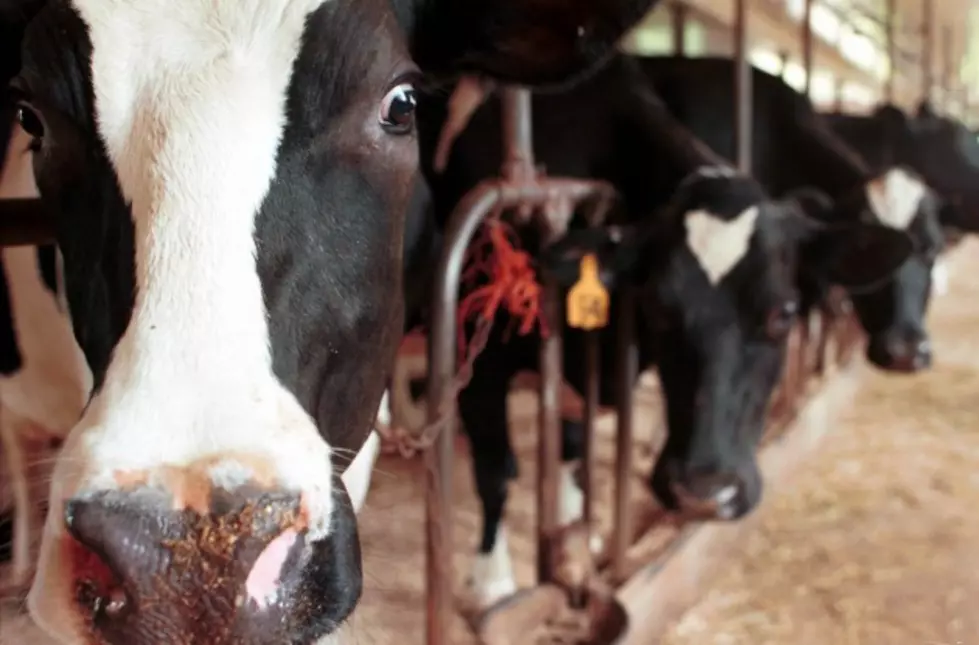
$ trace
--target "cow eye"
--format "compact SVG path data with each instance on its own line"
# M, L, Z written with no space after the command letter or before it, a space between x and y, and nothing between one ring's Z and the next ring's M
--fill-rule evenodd
M28 105L22 103L17 106L17 119L20 126L28 135L38 140L42 139L44 135L44 127L41 118L34 109Z
M414 128L416 104L417 104L414 86L410 83L401 83L389 91L382 101L379 114L379 122L386 132L399 135L410 133Z
M795 300L788 300L770 309L766 322L766 332L769 337L774 340L778 340L786 336L789 332L796 319L798 312L798 302Z

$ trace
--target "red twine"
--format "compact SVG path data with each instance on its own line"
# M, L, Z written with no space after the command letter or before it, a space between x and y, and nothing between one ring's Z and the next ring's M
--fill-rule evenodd
M457 339L459 360L464 361L467 355L468 341L466 335L466 324L480 317L491 322L502 305L512 317L514 322L520 321L516 332L522 336L532 332L536 321L540 326L540 333L546 337L547 331L540 309L541 287L536 278L530 255L519 248L519 239L510 225L500 220L490 220L483 225L469 246L466 262L461 278L462 291L466 294L459 303ZM509 327L504 338L513 330Z

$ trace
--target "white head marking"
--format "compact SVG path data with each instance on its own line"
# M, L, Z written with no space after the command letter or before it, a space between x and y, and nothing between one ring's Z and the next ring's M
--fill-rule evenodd
M147 486L164 486L164 467L207 473L214 487L229 488L254 481L265 487L301 492L312 541L327 534L333 512L331 450L295 396L277 378L272 369L269 328L256 257L255 221L276 173L278 148L287 121L286 98L309 14L325 0L71 0L87 28L92 45L91 70L98 131L133 216L136 296L130 323L117 344L101 388L66 441L52 479L50 510L28 607L40 626L63 642L79 641L77 613L71 606L70 567L61 544L66 530L61 513L64 501L85 492L118 489L120 473L144 473Z
M874 214L881 224L897 230L906 230L916 215L920 203L926 192L926 187L920 180L901 168L892 168L884 174L868 183L866 189L867 199Z
M724 220L704 210L691 211L686 214L685 220L688 246L707 276L712 286L718 284L738 263L747 253L759 211L758 205L746 209L732 220Z

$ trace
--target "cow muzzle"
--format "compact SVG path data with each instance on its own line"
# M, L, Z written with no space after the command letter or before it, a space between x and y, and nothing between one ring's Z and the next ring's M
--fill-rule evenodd
M336 529L324 541L308 542L305 513L299 495L270 493L257 490L213 491L207 507L175 510L167 495L154 490L110 491L72 500L65 505L64 519L68 532L64 546L70 567L74 605L93 641L113 645L157 645L161 643L189 643L271 645L286 642L311 642L336 627L352 610L360 596L360 559L355 520L340 486L336 515L331 523ZM339 571L341 562L357 571Z
M711 520L732 521L742 518L756 507L761 498L761 479L753 462L750 468L707 468L691 470L685 469L676 462L660 462L654 470L651 480L651 487L654 494L667 510L674 512L687 520Z
M928 369L932 364L932 354L930 342L926 334L916 331L889 331L882 334L874 335L870 338L867 350L867 358L873 365L888 371L900 373L914 373Z

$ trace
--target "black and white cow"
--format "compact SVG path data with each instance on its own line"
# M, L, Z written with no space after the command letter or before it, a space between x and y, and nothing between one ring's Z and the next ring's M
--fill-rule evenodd
M939 220L942 225L956 233L979 231L979 144L976 133L954 118L938 115L928 102L922 102L915 114L909 115L893 105L882 105L869 115L853 115L834 112L822 114L828 123L876 169L895 163L911 166L943 199ZM942 292L947 280L944 263L940 258L933 267L932 276L933 291Z
M905 259L911 245L905 233L868 223L830 229L805 216L793 202L773 202L755 180L735 173L680 126L657 100L632 62L622 59L567 93L534 97L534 154L552 175L601 178L612 182L623 195L621 207L596 241L544 261L566 286L574 280L582 253L590 249L598 255L608 284L638 288L640 306L637 315L641 369L658 365L666 403L669 436L649 484L666 508L715 519L737 519L751 510L760 499L762 485L754 454L763 429L770 395L780 373L786 336L794 324L798 304L794 278L797 267L846 283L863 283L885 277ZM459 412L471 444L476 485L485 521L468 584L472 602L483 607L515 590L503 523L508 481L516 476L517 466L507 431L506 399L513 375L538 366L539 334L503 340L507 314L500 312L488 345L474 364L472 380L459 396ZM474 113L466 130L454 141L444 173L429 172L437 220L442 226L458 199L481 180L497 173L501 163L499 104L492 100ZM561 512L564 523L581 515L581 494L571 476L582 449L580 424L565 420ZM580 393L585 380L583 332L567 328L562 342L566 381ZM601 332L602 404L613 404L615 391L612 373L614 337L612 325ZM448 114L443 99L422 96L419 105L419 122L441 124ZM439 127L421 127L423 163L430 159ZM621 305L613 292L611 318ZM523 241L534 249L532 235Z
M54 642L141 645L165 643L252 644L332 642L359 600L362 579L356 523L347 491L369 471L361 460L402 326L401 263L403 220L418 178L414 86L420 74L485 73L513 83L563 83L607 57L619 37L648 10L655 0L480 0L142 0L49 0L30 19L23 36L21 66L11 85L22 129L32 137L33 165L43 209L54 218L75 336L93 376L93 395L62 448L53 476L41 551L27 603L31 618Z
M871 289L851 293L860 322L869 335L867 358L881 368L897 371L913 371L930 366L931 351L924 323L931 283L931 270L944 242L938 218L939 204L922 181L919 167L903 157L880 165L868 163L850 144L850 137L841 137L816 113L807 99L779 78L758 70L753 71L752 167L754 175L778 196L802 188L815 188L840 204L837 213L851 221L868 217L887 226L906 231L913 237L916 250L892 280ZM639 64L676 117L724 157L734 158L734 62L726 58L638 57ZM814 290L807 285L806 294Z

